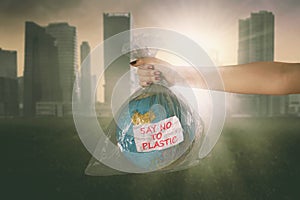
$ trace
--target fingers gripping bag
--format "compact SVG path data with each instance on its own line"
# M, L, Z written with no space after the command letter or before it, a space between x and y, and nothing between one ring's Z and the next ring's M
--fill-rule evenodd
M184 169L193 165L197 164L199 160L198 155L204 137L203 132L203 123L198 113L194 112L188 101L179 94L175 94L172 90L167 87L167 84L159 83L161 84L153 84L148 87L137 90L120 108L106 130L106 134L110 141L117 146L119 151L110 153L118 154L124 158L125 162L130 162L133 168L137 169L136 173L143 172L169 172ZM112 175L125 173L119 170L107 171L97 159L92 159L89 164L86 170L86 174L91 175ZM104 145L101 149L109 156L109 152L106 152Z

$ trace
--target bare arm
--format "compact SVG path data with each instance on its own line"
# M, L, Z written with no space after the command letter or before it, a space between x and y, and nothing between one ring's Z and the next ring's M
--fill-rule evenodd
M210 85L209 89L230 92L248 94L262 94L279 95L300 93L300 63L262 62L255 62L257 63L252 63L240 65L225 66L217 68L221 76L224 83L224 89L218 85ZM201 74L194 67L184 67L172 66L165 62L155 58L144 58L139 60L133 66L140 66L138 71L141 81L142 79L141 85L145 86L148 84L159 80L159 76L163 75L170 84L180 83L181 81L185 81L193 87L208 89L208 88L205 82L206 77L211 76L211 68L200 68ZM158 72L162 73L158 74Z
M296 93L300 93L300 63L291 63L269 62L256 62L254 63L245 64L241 65L231 66L222 67L218 68L224 83L225 91L237 93L254 94L259 94L282 95Z

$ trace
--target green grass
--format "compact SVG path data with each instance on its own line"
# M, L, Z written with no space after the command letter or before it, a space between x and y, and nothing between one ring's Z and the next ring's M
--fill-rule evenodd
M299 119L236 119L227 121L221 137L215 148L209 156L201 161L200 165L183 171L164 174L127 175L106 177L92 177L84 175L84 171L90 159L90 154L86 151L78 137L72 119L0 119L0 154L1 158L0 169L0 199L28 199L32 200L80 199L96 200L101 199L201 199L250 199L300 199L300 191L299 187L300 177L300 126Z

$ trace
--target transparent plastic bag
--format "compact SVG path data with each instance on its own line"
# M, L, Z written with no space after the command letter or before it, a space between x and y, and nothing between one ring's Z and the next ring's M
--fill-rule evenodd
M119 147L120 151L114 153L122 154L130 162L135 166L145 171L154 172L166 172L180 170L189 167L198 163L198 153L204 138L203 131L203 123L198 113L193 112L193 110L179 94L175 95L172 91L165 86L160 84L153 84L149 87L140 89L133 94L121 107L105 132L110 141ZM103 175L122 174L113 170L109 173L96 159L92 159L89 164L86 170L86 174L93 175ZM102 153L106 147L102 146Z
M123 83L128 83L130 73L136 71L132 69L123 75L127 77L123 80L117 80L111 102L106 102L103 107L99 106L97 111L96 105L87 112L87 107L73 96L73 116L77 131L81 140L86 148L93 156L88 165L85 172L87 175L100 176L117 175L131 173L163 173L185 169L196 164L211 152L221 133L225 118L225 95L219 92L205 91L189 87L188 84L169 86L164 82L145 88L132 87L130 91L137 91L129 97L128 93L124 93ZM93 51L90 56L92 68L99 83L104 77L104 72L115 59L122 55L127 55L133 60L143 57L156 57L157 52L166 52L186 61L199 72L199 78L204 78L208 86L215 85L222 87L222 81L215 66L211 68L212 72L208 77L202 76L200 68L204 66L214 66L213 62L201 47L185 36L172 31L153 28L129 30L107 40ZM134 126L158 125L174 116L180 123L182 131L183 140L170 147L162 149L154 149L155 143L148 146L149 140L142 138L140 144L146 143L145 147L154 147L148 152L138 151L136 144L135 135L133 130ZM128 35L134 39L123 46L122 50L117 49L105 59L98 55L104 55L103 47L119 47L120 41L128 41ZM114 116L107 129L99 123L99 115L101 120L101 114L109 110ZM133 124L132 120L133 116L148 120L140 120L144 124ZM152 119L151 107L154 107L154 114L157 119ZM96 92L97 82L94 83L92 91ZM146 105L140 106L137 102L142 100ZM132 112L134 107L138 108L139 113ZM130 79L137 86L138 81ZM168 111L164 117L163 110ZM96 103L93 99L91 105ZM160 112L155 114L155 109ZM135 77L138 75L132 73Z

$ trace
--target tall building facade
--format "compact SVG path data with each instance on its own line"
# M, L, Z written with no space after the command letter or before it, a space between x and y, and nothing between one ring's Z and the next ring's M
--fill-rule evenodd
M17 69L17 52L15 51L10 51L4 50L0 48L0 116L17 116L19 112L18 105L18 90Z
M250 17L246 19L239 19L239 34L238 57L238 64L244 64L253 62L266 61L274 61L274 17L273 13L266 11L260 11L256 13L251 13ZM277 96L255 95L235 95L235 105L239 105L234 109L233 114L253 116L279 116L285 114L286 110L286 98Z
M36 116L36 106L38 102L62 102L62 91L59 83L60 83L58 59L58 49L56 45L56 39L46 32L45 28L38 25L33 22L25 22L25 50L24 83L24 101L23 99L24 108L23 112L24 116Z
M82 103L88 107L90 107L92 102L93 95L92 94L92 83L91 64L91 60L89 56L88 56L90 53L90 47L88 43L89 42L83 41L80 47L81 74L80 93L81 99L81 103Z
M89 43L87 41L83 41L80 46L80 62L83 63L84 61L90 53L91 50L90 47Z
M261 11L257 13L251 13L251 17L246 19L239 19L239 37L238 58L238 63L241 64L260 61L274 61L274 16L271 12L265 11Z
M17 78L17 52L15 51L3 50L5 49L0 48L0 76L3 77L15 79Z
M130 70L130 64L129 66L130 59L128 56L122 55L122 48L123 50L124 46L130 44L130 33L125 37L127 38L122 38L123 40L113 46L109 46L104 44L104 63L109 64L107 69L105 71L105 86L104 84L105 95L104 102L110 107L114 87L115 87L117 83L124 74ZM105 40L115 35L124 31L127 31L131 29L131 13L103 13L103 20L104 28L103 26L104 36L104 40ZM122 90L123 94L121 95L130 95L130 77L128 77L127 80L122 79L122 88L125 88ZM123 56L121 56L115 60L111 63L108 63L111 56L117 53Z
M71 26L67 23L53 23L45 27L47 33L54 38L58 53L58 59L59 73L60 86L62 90L62 101L65 103L71 103L74 83L76 77L77 71L77 33L75 27Z

